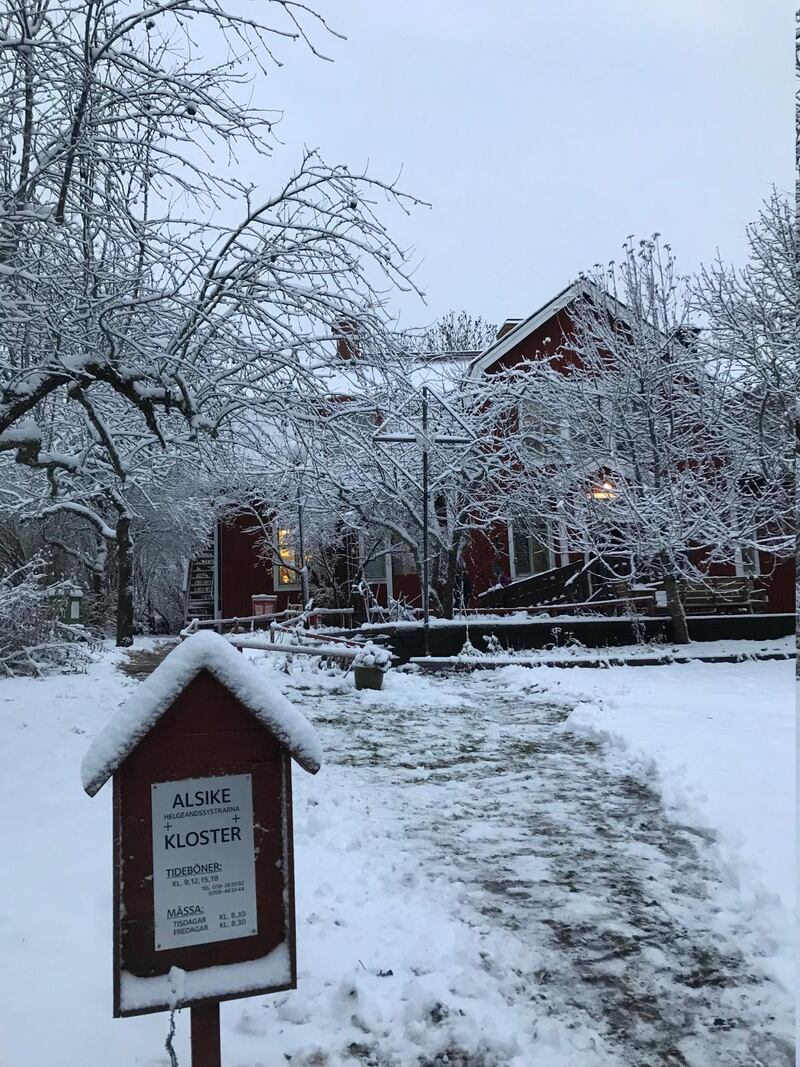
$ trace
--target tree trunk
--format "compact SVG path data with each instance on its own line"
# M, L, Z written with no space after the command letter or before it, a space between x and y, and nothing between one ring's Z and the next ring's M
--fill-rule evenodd
M447 555L447 568L446 577L442 589L442 606L444 618L453 619L456 603L455 588L458 575L458 554L459 546L457 542L449 548Z
M116 643L117 647L131 647L133 642L134 605L133 590L133 545L130 533L130 518L126 515L120 515L116 525L116 547L118 587L117 596Z
M677 643L688 644L690 640L686 615L679 593L677 580L674 576L664 577L664 584L666 595L667 605L672 627L673 641Z
M442 610L442 616L446 619L453 619L454 613L454 589L448 578L446 583L441 588L441 594L440 599Z

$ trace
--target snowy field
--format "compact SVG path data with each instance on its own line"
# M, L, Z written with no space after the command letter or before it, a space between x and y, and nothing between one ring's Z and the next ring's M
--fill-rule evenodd
M784 1067L794 1063L795 801L794 663L784 661L576 670L519 667L439 678L392 671L383 693L354 692L351 678L298 668L286 675L279 660L253 654L254 663L316 723L327 761L316 778L295 772L299 990L222 1005L223 1061L230 1067L591 1067L595 1066ZM0 895L0 1067L107 1067L111 1064L166 1065L167 1016L111 1020L111 793L108 786L92 801L81 790L79 764L91 738L136 683L115 669L121 654L110 650L86 675L0 682L0 787L4 873ZM187 1014L177 1016L179 1063L188 1067Z

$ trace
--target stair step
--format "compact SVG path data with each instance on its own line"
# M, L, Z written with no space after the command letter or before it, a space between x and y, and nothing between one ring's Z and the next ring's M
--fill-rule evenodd
M203 620L213 618L214 614L214 558L213 549L209 548L201 551L190 560L186 596L186 621L195 618Z

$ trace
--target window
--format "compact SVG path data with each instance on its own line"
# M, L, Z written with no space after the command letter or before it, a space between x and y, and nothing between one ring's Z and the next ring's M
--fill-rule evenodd
M410 546L403 542L395 540L392 544L392 566L393 574L400 576L416 574L416 568L413 555Z
M368 547L362 544L361 553L363 572L366 581L373 584L386 582L386 553L384 547L373 545ZM365 560L364 556L369 553L371 557Z
M544 441L547 435L547 427L545 419L545 413L541 404L535 397L527 396L521 403L518 409L519 430L524 435L526 443L532 452L542 454L545 449Z
M277 546L279 561L275 568L275 582L276 588L298 588L300 584L300 576L296 568L298 564L298 556L293 543L290 529L278 528L276 535Z
M514 571L515 577L522 577L541 573L554 567L554 555L552 551L547 524L543 520L533 525L518 521L512 524L512 540Z
M592 499L596 501L600 501L615 500L618 494L614 482L607 477L603 477L592 485L590 492Z

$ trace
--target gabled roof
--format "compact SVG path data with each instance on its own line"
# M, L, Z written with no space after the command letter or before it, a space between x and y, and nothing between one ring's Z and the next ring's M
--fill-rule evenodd
M582 293L582 282L573 282L527 318L520 321L515 327L498 339L471 361L467 373L469 377L477 377L514 348L518 344L570 303Z
M176 647L118 710L92 743L85 755L81 767L83 787L90 796L94 796L150 731L187 685L204 669L213 675L291 755L307 772L316 773L322 764L321 746L313 726L285 697L265 681L263 675L222 636L207 631L192 635Z
M477 377L508 353L532 333L551 319L575 300L584 297L597 300L599 293L597 286L587 278L579 278L561 291L527 318L520 321L518 325L498 339L471 361L467 370L467 377ZM607 303L620 317L624 318L624 306L608 293L601 294Z

